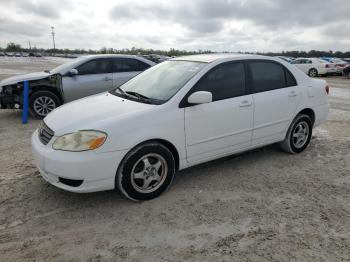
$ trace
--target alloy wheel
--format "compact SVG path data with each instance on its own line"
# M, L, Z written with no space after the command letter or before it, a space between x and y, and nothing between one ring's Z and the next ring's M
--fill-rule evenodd
M43 117L45 116L56 108L56 104L54 100L51 98L47 96L41 96L36 99L35 100L33 104L33 108L36 114Z
M309 135L310 132L308 123L304 121L302 121L298 123L294 129L292 136L292 142L295 148L299 149L303 147L307 142Z
M168 166L166 160L162 156L158 154L152 153L153 154L148 154L139 159L135 164L132 169L131 178L131 184L135 190L141 193L150 193L158 189L163 183L166 177L168 170Z

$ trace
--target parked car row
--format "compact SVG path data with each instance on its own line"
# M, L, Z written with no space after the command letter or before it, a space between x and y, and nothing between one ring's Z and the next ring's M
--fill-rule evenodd
M342 59L332 57L310 58L296 58L281 56L277 57L281 59L295 65L296 66L311 77L324 76L335 74L342 75L340 74L348 75L344 71L345 67L350 64L350 62Z
M42 57L42 54L40 53L34 52L36 53L32 52L28 52L30 53L24 52L0 52L0 56L15 57Z
M28 80L30 83L30 92L29 109L32 115L38 118L42 118L56 108L64 103L69 102L87 96L110 90L121 85L141 72L155 64L155 63L138 56L118 55L92 55L78 58L50 70L11 77L0 81L0 108L22 108L23 101L22 94L23 81Z

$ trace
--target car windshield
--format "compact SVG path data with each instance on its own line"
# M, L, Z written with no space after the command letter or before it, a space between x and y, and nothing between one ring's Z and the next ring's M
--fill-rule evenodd
M73 66L81 61L85 60L87 58L85 57L79 57L81 58L72 59L72 61L67 62L47 72L53 73L51 74L56 74L60 73L63 74L70 70Z
M145 71L127 82L118 88L111 91L113 94L122 95L128 94L135 95L140 98L147 99L159 104L168 100L173 96L197 73L207 64L207 63L190 61L179 61L173 60L163 62Z

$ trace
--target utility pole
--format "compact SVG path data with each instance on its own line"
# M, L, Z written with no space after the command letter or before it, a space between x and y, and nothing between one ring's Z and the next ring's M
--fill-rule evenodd
M53 48L55 51L55 33L54 28L55 30L54 26L51 26L51 31L53 43Z
M29 39L29 50L31 50L31 43Z

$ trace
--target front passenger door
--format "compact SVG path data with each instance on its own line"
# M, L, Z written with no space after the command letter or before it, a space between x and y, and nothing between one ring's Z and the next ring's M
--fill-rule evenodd
M113 89L113 76L111 68L111 63L110 59L103 58L101 59L97 59L91 60L80 65L76 68L78 71L78 75L70 76L64 76L62 79L62 84L65 98L65 102L67 102L91 95L107 91Z
M251 141L253 122L253 104L252 95L247 92L246 85L245 64L240 62L235 62L217 66L204 75L183 100L186 101L187 97L194 92L199 91L208 91L212 93L213 97L213 102L205 104L193 105L186 104L185 109L185 124L186 142L187 158L188 162L195 164L210 159L216 158L249 146Z

